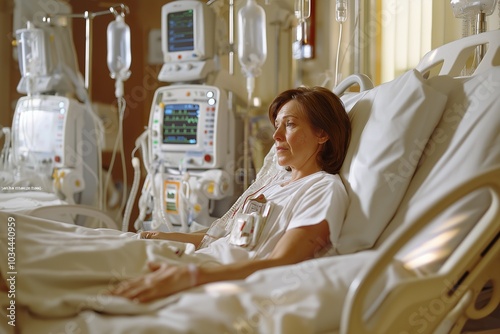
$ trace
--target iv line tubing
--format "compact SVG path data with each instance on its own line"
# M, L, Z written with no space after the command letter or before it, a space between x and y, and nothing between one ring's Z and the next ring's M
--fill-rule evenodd
M343 23L340 23L338 43L337 50L336 59L335 74L334 83L334 87L336 87L338 83L339 69L340 52L342 36L343 27Z

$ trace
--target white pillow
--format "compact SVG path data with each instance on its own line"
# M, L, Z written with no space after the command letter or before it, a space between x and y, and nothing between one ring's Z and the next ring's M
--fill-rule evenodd
M423 212L458 185L491 168L500 165L500 99L498 99L500 82L500 67L494 67L486 73L466 79L454 79L447 77L436 77L428 80L429 84L435 87L447 87L449 98L443 115L428 143L419 166L397 213L377 244L381 244L399 226L413 222ZM414 239L398 257L408 260L416 255L421 256L422 249L417 249L430 239L452 235L445 244L441 242L438 256L418 269L424 272L435 272L485 212L492 199L484 189L470 194L465 198L448 209L427 228Z
M411 70L394 80L363 93L349 112L352 123L352 133L351 142L341 172L350 200L350 204L337 242L333 245L337 253L343 254L371 248L396 211L417 166L423 149L441 116L447 99L446 95L428 85L419 72Z

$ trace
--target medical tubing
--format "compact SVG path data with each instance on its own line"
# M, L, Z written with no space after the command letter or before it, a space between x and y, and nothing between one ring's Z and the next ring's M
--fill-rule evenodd
M334 87L336 87L338 83L339 71L340 61L339 63L340 57L340 52L342 36L343 29L343 25L340 21L339 26L339 35L337 48L336 61L335 71L334 80Z
M124 144L122 136L123 132L123 124L122 125L122 131L120 143L121 159L122 167L123 181L122 198L122 202L118 214L122 213L124 209L128 192L128 183L127 172L125 156ZM120 99L122 104L121 106L122 110L122 119L126 106L126 101L122 96ZM122 122L123 123L123 119Z
M346 48L346 50L343 54L342 59L340 62L339 68L340 66L341 68L343 64L347 54L347 51L351 46L355 38L356 34L355 33L351 33L352 36ZM359 13L357 13L356 16L354 26L354 30L356 30L356 26L359 30L358 23L359 25Z
M126 105L125 98L121 97L117 98L118 108L118 114L119 118L118 131L115 141L111 159L110 164L106 178L104 188L105 192L106 191L111 177L111 173L113 169L116 157L116 154L119 149L121 155L121 164L122 166L123 180L122 201L120 207L120 209L117 214L120 214L124 208L126 202L127 192L127 176L125 160L124 152L123 139L123 120L124 112ZM107 203L107 199L105 202L105 208Z
M143 132L135 141L135 146L132 152L132 157L134 157L135 153L139 148L143 159L143 163L146 170L148 174L149 174L151 170L150 165L148 149L147 142L149 136L150 130L149 128L146 128Z
M245 191L248 188L249 184L249 159L250 161L249 154L249 116L251 103L250 96L249 94L249 99L247 102L247 108L246 112L243 116L243 123L244 128L243 139L244 148L243 146L244 154L243 152L244 172L243 186Z
M158 219L160 220L159 224L163 223L168 227L169 231L173 231L174 230L172 225L169 220L166 213L164 193L165 192L163 188L164 172L164 167L162 162L159 167L160 169L161 181L160 188L161 190L159 196L160 201L159 205L159 209L158 207L157 200L155 200L155 210L157 218ZM156 183L153 177L153 186L154 198L158 198L158 191Z
M151 171L151 164L148 145L147 141L151 130L149 129L148 129L145 131L147 136L141 143L141 153L143 157L143 160L144 166L147 172L150 173Z
M181 223L183 228L183 232L189 232L190 218L189 210L190 212L189 203L190 192L189 179L190 176L188 172L183 171L181 176L182 180L181 184L183 188L180 192L180 207ZM185 209L186 204L188 207L186 211L186 207Z
M151 174L147 174L147 175L142 188L142 192L138 202L139 212L138 216L135 221L134 223L134 227L137 231L141 230L143 226L142 225L145 220L147 212L148 207L148 203L150 200L151 196Z
M147 201L149 200L150 188L150 182L151 170L148 157L147 146L147 141L150 129L146 128L146 130L137 138L135 142L135 146L132 152L132 165L134 166L135 152L140 149L143 160L144 166L146 170L146 178L143 185L141 195L138 202L139 214L134 223L134 227L136 230L140 230L145 219L146 215L146 211L148 206ZM136 171L134 174L134 178L130 196L134 196L134 200L139 187L135 188L134 184L140 182L136 180ZM131 208L134 203L129 200L126 207L125 212ZM140 174L140 168L139 171Z
M6 170L8 166L9 155L9 151L11 138L11 132L9 128L5 127L2 128L2 133L5 137L4 144L0 157L1 157L1 161L2 165L1 166L1 170Z
M138 191L140 178L140 160L136 157L132 157L132 165L134 169L134 177L130 193L128 197L127 203L125 208L124 215L122 223L122 231L127 232L129 228L129 223L132 209Z

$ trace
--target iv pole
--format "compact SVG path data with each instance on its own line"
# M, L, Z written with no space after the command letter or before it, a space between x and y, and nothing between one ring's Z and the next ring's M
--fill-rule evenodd
M82 14L56 14L52 16L47 16L43 18L43 22L51 23L52 17L59 18L57 17L74 18L84 18L86 22L85 58L85 68L84 85L87 90L89 99L91 100L92 76L91 72L92 64L92 56L93 28L92 24L95 17L110 14L118 15L116 8L120 8L121 10L120 15L124 16L129 13L129 7L123 4L119 4L111 7L106 11L92 12L86 11Z

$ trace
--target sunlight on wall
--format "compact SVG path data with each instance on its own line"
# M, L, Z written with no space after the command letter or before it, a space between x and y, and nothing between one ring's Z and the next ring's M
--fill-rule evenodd
M421 58L428 52L440 46L462 37L462 20L454 17L452 8L448 0L439 1L425 0L381 0L379 9L382 23L380 71L381 83L389 81L416 66ZM500 2L498 7L492 15L486 17L487 25L486 30L500 29Z
M386 82L391 80L410 69L415 67L424 54L431 50L432 30L432 15L433 11L432 0L424 0L420 1L408 0L382 0L382 19L384 23L382 34L381 71L381 81Z

